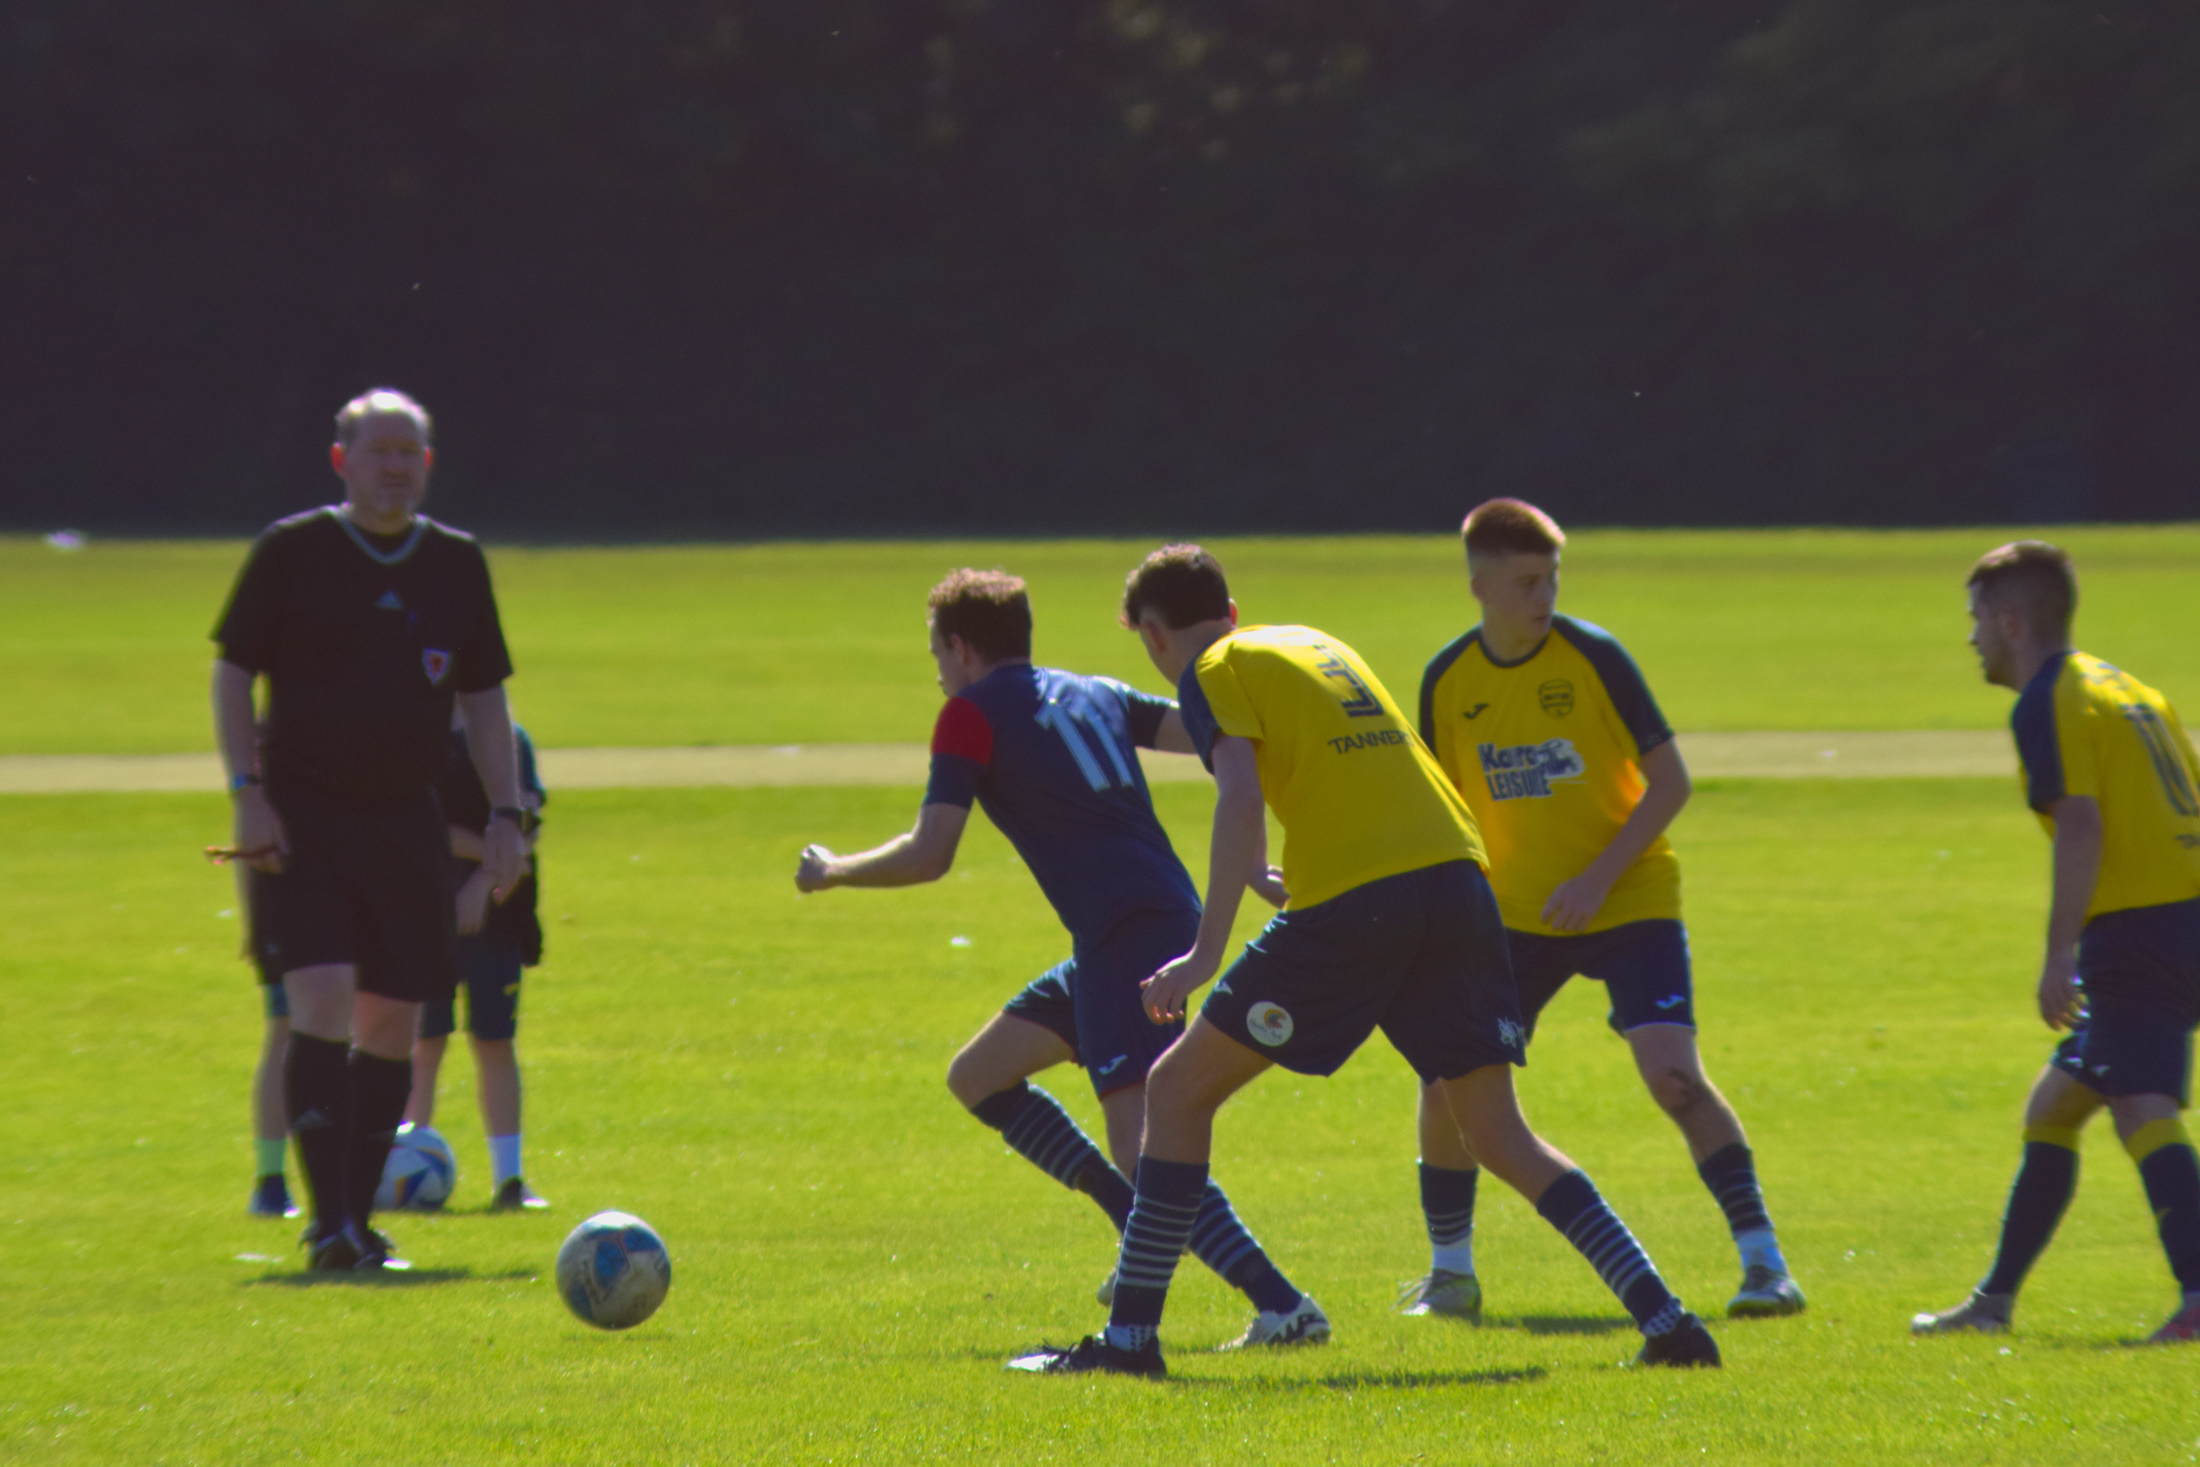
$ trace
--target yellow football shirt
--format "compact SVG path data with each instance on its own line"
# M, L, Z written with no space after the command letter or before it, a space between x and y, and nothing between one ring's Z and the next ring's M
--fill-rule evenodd
M2047 808L2065 796L2090 796L2100 805L2104 839L2100 872L2087 916L2138 907L2176 903L2200 897L2200 764L2177 714L2160 693L2094 656L2074 651L2050 658L2023 688L2011 716L2028 802L2051 835L2054 827Z
M1490 857L1491 882L1507 929L1546 935L1554 932L1541 915L1555 887L1579 875L1609 844L1644 793L1640 758L1674 737L1634 663L1617 642L1596 626L1558 615L1548 636L1526 659L1508 665L1492 658L1477 627L1444 649L1428 665L1420 693L1420 732L1443 770L1473 812ZM1680 865L1663 835L1620 878L1586 931L1594 932L1641 920L1680 917Z
M1184 723L1208 767L1217 733L1254 740L1263 797L1285 832L1282 869L1292 910L1312 906L1369 882L1453 860L1486 862L1473 818L1378 679L1348 646L1309 627L1279 626L1242 628L1211 644L1179 680L1179 704Z

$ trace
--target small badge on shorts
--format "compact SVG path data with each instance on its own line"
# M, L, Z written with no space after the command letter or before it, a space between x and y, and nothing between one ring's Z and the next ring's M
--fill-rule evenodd
M1524 1049L1526 1033L1523 1027L1515 1021L1507 1018L1500 1018L1497 1022L1498 1033L1501 1041L1506 1047L1514 1049Z
M1269 1047L1280 1047L1291 1038L1294 1031L1294 1022L1288 1012L1274 1002L1262 1001L1250 1006L1246 1020L1248 1031L1255 1040Z
M440 686L450 667L450 655L446 650L432 649L425 649L422 654L423 668L432 686Z

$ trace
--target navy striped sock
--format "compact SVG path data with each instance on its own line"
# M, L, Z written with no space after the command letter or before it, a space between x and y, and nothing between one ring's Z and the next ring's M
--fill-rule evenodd
M1298 1307L1302 1295L1275 1266L1237 1216L1220 1187L1208 1181L1189 1238L1190 1251L1227 1282L1247 1295L1257 1308L1269 1313L1286 1313Z
M1746 1143L1737 1141L1717 1150L1698 1165L1699 1175L1724 1212L1732 1233L1737 1236L1748 1232L1772 1230L1773 1225L1765 1209L1760 1186L1754 1169L1753 1154Z
M1471 1240L1479 1169L1460 1170L1438 1167L1424 1161L1419 1164L1420 1194L1432 1251L1432 1267L1454 1273L1472 1273Z
M1642 1249L1584 1172L1576 1168L1549 1185L1535 1203L1539 1213L1587 1259L1645 1332L1663 1332L1679 1321L1679 1305Z
M1144 1157L1138 1163L1136 1200L1122 1238L1115 1291L1108 1328L1108 1342L1127 1349L1141 1348L1157 1331L1177 1261L1189 1241L1208 1187L1208 1164L1165 1161Z
M1132 1207L1134 1190L1052 1096L1022 1081L982 1100L970 1109L975 1118L1001 1132L1010 1147L1066 1187L1090 1194L1119 1232L1126 1226Z
M2028 1135L2019 1171L2006 1204L1998 1251L1989 1274L1978 1286L1980 1292L1999 1295L2017 1293L2036 1260L2051 1240L2075 1192L2078 1173L2077 1133L2074 1129L2067 1132L2071 1145Z

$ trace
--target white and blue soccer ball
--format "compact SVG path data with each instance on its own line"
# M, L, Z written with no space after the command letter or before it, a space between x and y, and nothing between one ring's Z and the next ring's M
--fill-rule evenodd
M625 1329L643 1322L659 1307L669 1290L671 1275L670 1257L660 1236L643 1220L619 1211L603 1211L585 1220L570 1233L559 1250L556 1266L558 1292L572 1312L583 1321L604 1329Z
M440 1209L452 1193L456 1177L456 1161L448 1142L430 1126L406 1124L398 1128L375 1197L374 1208L384 1211L401 1210L430 1211Z

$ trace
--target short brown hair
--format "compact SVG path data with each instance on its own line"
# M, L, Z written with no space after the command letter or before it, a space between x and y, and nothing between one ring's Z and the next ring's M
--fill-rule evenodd
M1478 505L1464 518L1461 529L1466 551L1471 556L1523 554L1556 554L1567 539L1557 523L1543 510L1516 498L1495 498Z
M369 416L392 415L409 417L417 424L423 443L432 443L432 418L414 398L397 389L383 387L373 389L347 402L336 415L337 442L348 449L352 443L359 425Z
M1193 544L1169 544L1149 554L1127 577L1120 615L1124 626L1136 629L1144 612L1151 611L1171 630L1179 630L1207 620L1227 619L1230 613L1230 593L1220 564L1201 547Z
M941 638L959 636L978 654L993 662L1030 658L1033 618L1024 581L1000 569L982 570L963 567L952 572L929 592L927 604L930 621Z
M2014 606L2035 634L2066 637L2077 605L2077 582L2068 553L2044 541L2020 540L1992 549L1976 562L1966 583L1983 597Z

